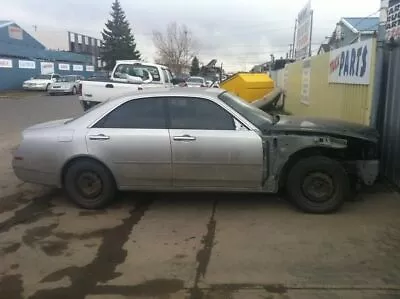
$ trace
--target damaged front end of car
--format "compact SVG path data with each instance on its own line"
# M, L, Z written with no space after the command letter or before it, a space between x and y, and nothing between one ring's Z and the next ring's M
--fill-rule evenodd
M266 189L278 191L284 184L288 173L293 165L302 159L314 156L325 156L340 162L343 166L348 174L350 181L355 184L373 185L378 177L379 171L379 167L378 134L376 130L369 127L358 125L346 126L346 123L337 123L334 127L332 122L325 122L321 125L315 121L294 119L294 121L285 119L272 128L264 137L270 145L269 176L264 185Z

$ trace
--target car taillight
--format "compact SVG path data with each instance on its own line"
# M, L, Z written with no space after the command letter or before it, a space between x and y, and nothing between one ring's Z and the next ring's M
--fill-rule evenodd
M79 86L78 91L78 95L82 96L82 83L80 83Z

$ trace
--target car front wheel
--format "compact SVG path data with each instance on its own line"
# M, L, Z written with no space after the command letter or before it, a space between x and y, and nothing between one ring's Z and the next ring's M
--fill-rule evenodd
M64 179L64 187L71 200L81 207L87 209L99 209L105 207L114 199L116 192L116 188L114 178L108 169L100 163L92 160L85 160L79 160L70 165L66 171Z
M322 156L315 156L299 160L291 169L287 177L286 188L288 194L292 202L303 211L309 213L331 213L336 211L342 206L349 194L349 178L344 168L338 161Z

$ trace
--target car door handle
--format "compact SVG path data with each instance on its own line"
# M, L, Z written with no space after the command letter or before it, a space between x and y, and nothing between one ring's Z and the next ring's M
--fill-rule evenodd
M110 138L109 136L102 134L98 134L96 135L89 135L89 140L109 140Z
M114 85L112 84L106 84L105 87L108 88L114 88Z
M196 139L196 137L188 135L183 135L181 136L175 136L174 135L173 140L178 141L195 141Z

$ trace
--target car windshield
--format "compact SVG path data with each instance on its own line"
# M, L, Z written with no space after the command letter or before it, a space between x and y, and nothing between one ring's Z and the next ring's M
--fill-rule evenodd
M74 82L76 81L76 77L74 76L64 76L66 77L61 77L56 81L59 82Z
M39 79L50 80L51 79L51 75L38 75L33 78L35 79Z
M186 81L189 83L203 84L204 82L205 81L201 78L190 78Z
M219 99L246 118L249 121L256 127L261 130L265 129L266 126L273 124L273 117L269 114L265 112L246 102L240 98L228 92L224 92L218 96Z

